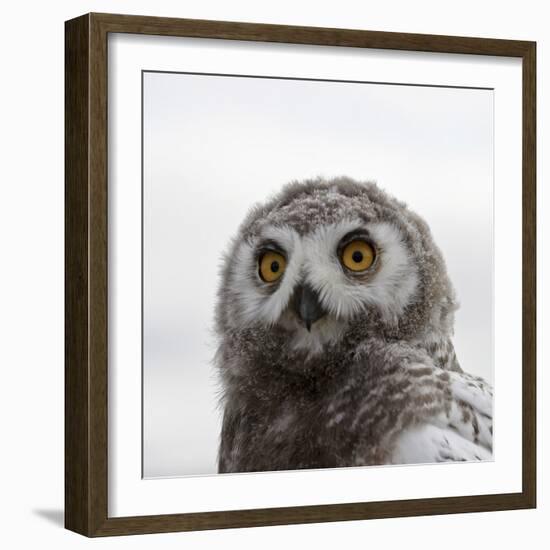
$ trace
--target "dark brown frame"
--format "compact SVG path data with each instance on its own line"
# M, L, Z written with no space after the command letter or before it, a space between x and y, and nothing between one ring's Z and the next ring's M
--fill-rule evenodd
M65 527L87 536L100 536L349 520L531 508L536 506L536 136L536 42L519 41L227 22L103 14L88 14L66 22L65 33L66 122L65 153L66 318L65 387ZM131 517L108 517L107 425L107 199L107 33L122 33L355 47L515 57L522 58L523 76L523 354L522 376L523 418L523 485L520 493L277 508Z

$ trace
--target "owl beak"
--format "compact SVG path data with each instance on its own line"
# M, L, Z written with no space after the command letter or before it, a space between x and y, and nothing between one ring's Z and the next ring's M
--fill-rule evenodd
M294 310L305 326L308 331L311 331L311 325L326 314L320 303L318 293L307 285L301 285L296 291L294 298Z

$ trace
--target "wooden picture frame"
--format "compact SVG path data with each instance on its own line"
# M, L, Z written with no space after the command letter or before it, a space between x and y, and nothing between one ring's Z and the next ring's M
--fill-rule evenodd
M536 507L536 138L536 43L522 41L227 22L103 14L88 14L65 22L66 129L65 192L65 301L66 305L65 400L65 528L88 536L101 536L382 518L529 508ZM523 410L522 491L516 493L342 504L129 517L108 517L108 511L107 300L108 296L107 257L107 37L109 33L122 33L251 41L513 57L520 58L522 63L523 117L522 155L523 223L523 326L522 404Z

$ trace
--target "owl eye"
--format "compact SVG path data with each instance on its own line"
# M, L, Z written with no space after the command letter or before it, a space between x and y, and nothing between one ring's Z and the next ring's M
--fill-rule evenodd
M267 251L260 256L259 263L259 275L264 282L276 282L283 274L286 267L286 259L279 253L272 251Z
M341 255L341 263L348 269L355 272L359 272L367 270L373 263L375 258L375 252L373 246L364 240L360 239L356 239L344 246Z

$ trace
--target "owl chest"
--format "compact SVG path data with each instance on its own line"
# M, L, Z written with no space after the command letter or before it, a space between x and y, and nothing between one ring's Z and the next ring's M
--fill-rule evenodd
M255 471L337 467L348 460L353 448L354 437L345 421L344 414L333 409L328 395L320 393L320 395L294 398L280 398L261 403L252 401L242 408L235 419L235 428L234 435L228 455L232 457L232 471Z

